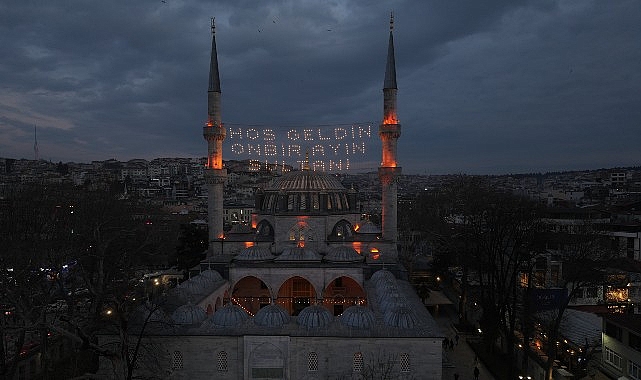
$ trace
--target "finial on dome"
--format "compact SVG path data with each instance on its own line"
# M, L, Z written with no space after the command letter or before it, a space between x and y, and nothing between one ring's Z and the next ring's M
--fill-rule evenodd
M213 17L211 17L211 33L214 34L215 34L215 18Z
M390 31L393 31L394 17L393 11L391 11L390 18Z

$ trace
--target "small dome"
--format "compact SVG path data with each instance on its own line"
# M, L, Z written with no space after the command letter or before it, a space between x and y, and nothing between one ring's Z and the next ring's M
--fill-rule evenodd
M209 269L208 270L202 271L198 276L204 277L209 279L213 281L214 282L218 282L222 280L224 280L223 279L219 272Z
M299 314L297 320L298 324L307 328L317 328L327 326L333 319L333 315L324 307L320 305L310 305L302 310Z
M172 313L172 318L176 324L183 325L189 325L200 324L207 316L205 311L200 307L196 305L191 304L187 304L179 307Z
M383 318L386 325L393 327L410 329L418 324L418 319L415 313L410 307L406 306L398 306L394 308L385 312Z
M212 278L200 275L197 275L187 280L196 283L200 285L205 289L212 290L215 286L217 281L213 280Z
M274 257L270 251L269 247L259 246L255 245L244 249L237 255L234 258L235 261L250 261L254 262L265 261L270 261L274 259Z
M254 323L260 326L269 327L277 327L282 326L290 322L290 317L288 313L282 306L275 304L270 304L260 309L256 314L254 318Z
M334 262L359 262L364 260L364 257L359 255L357 251L353 248L349 246L332 246L327 254L324 258L325 261Z
M353 306L349 307L341 314L339 318L340 322L346 326L361 329L366 329L370 328L374 325L375 321L375 317L373 313L369 308L358 305Z
M249 316L246 311L241 308L240 306L231 304L227 304L227 305L215 312L210 318L205 321L205 327L230 327L239 326L249 318Z
M396 278L393 273L385 269L382 269L377 271L371 276L371 280L376 284L378 284L382 279L396 280Z
M187 293L191 295L196 296L196 298L201 297L205 295L209 292L208 286L206 284L207 279L203 279L203 281L193 278L180 284L177 288L184 289Z
M310 261L317 262L321 261L321 256L317 254L314 250L304 247L290 247L285 249L281 255L275 258L275 261Z

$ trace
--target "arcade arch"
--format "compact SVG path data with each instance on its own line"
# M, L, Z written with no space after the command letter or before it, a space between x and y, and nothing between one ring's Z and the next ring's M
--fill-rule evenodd
M323 291L323 305L327 308L336 316L342 314L343 311L350 306L355 305L364 305L367 303L366 292L357 281L347 276L339 276L330 282Z
M277 298L277 302L287 310L291 314L289 315L297 316L301 310L310 305L316 303L316 291L311 283L305 278L299 276L289 277L280 287Z
M247 276L244 277L234 284L230 299L232 303L241 306L246 311L252 315L254 315L263 307L270 304L271 300L271 297L269 288L265 282L254 276Z

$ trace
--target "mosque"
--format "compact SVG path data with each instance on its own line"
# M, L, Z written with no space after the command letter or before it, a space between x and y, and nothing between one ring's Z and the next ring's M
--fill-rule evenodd
M221 95L214 25L212 19L212 41L208 96L208 120L202 131L208 146L206 174L208 196L209 250L206 258L190 279L170 290L155 305L146 305L154 312L141 313L138 326L145 326L143 344L136 370L143 374L161 370L168 379L362 379L367 378L442 379L442 342L444 335L407 280L407 274L397 259L397 179L401 172L397 162L397 141L402 132L397 116L396 97L397 92L392 17L390 24L387 60L383 92L383 118L378 130L382 144L382 158L378 173L382 190L382 224L380 228L361 220L355 189L346 189L336 177L323 172L311 170L307 159L301 169L284 174L256 193L255 212L250 226L238 225L228 232L223 231L223 191L226 175L222 154L226 133L220 110Z

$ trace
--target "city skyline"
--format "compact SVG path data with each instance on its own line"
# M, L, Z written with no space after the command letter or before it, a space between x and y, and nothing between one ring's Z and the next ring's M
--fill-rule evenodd
M164 0L137 3L41 4L30 2L0 6L0 45L7 56L0 65L0 157L34 158L34 124L38 129L37 150L40 158L57 162L166 157L201 157L207 154L201 131L207 117L207 89L210 17L215 17L222 92L222 120L228 127L251 126L266 128L372 124L371 169L380 165L376 134L381 118L382 93L389 11L394 10L399 119L403 129L398 144L400 165L406 174L496 174L590 169L639 165L636 143L641 136L641 73L640 69L641 3L630 1L608 3L567 1L463 3L452 4L395 2L390 3L343 2L316 4L301 2L209 2Z

